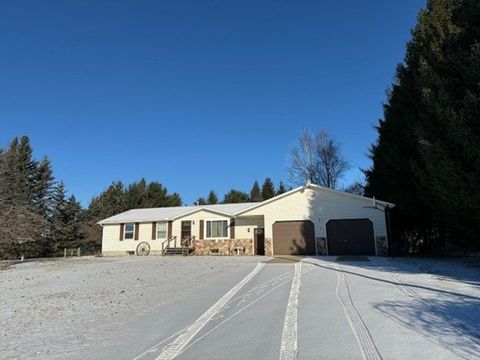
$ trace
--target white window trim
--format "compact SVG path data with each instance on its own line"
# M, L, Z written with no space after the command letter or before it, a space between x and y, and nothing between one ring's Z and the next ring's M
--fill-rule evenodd
M123 240L133 240L135 239L135 235L136 225L135 223L125 223L124 225L124 229ZM126 232L127 225L133 225L132 238L128 238L126 237L127 231Z
M162 240L166 240L168 237L168 221L157 221L156 224L156 239ZM159 237L159 225L160 223L165 224L165 237Z
M213 219L205 219L204 222L204 239L207 240L222 240L229 239L230 237L230 219L224 219L226 218L220 219L217 218ZM213 222L216 221L227 221L227 236L225 237L207 237L207 222Z

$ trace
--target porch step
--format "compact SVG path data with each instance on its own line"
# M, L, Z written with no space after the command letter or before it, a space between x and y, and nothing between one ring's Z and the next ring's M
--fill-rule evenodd
M163 255L184 255L184 249L183 249L180 247L169 247L164 250ZM188 255L189 254L194 250L192 249L185 249L188 251Z

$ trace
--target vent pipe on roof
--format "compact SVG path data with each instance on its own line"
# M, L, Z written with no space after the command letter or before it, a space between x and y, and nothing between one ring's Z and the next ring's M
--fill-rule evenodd
M372 205L375 209L376 205L376 201L374 195L372 198Z

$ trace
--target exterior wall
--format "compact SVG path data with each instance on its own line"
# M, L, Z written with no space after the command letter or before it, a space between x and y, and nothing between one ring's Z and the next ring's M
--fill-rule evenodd
M371 208L372 202L368 199L356 198L340 193L335 193L319 189L311 189L307 188L264 205L241 214L241 216L264 215L265 234L265 238L272 238L272 226L277 221L300 220L309 220L313 222L315 226L315 234L316 238L326 238L326 224L329 220L336 219L349 219L368 218L373 222L375 239L382 237L386 238L385 214L381 211ZM323 252L318 247L321 240L317 240L317 250L319 255ZM383 242L385 247L387 242ZM377 254L382 254L379 250Z
M152 223L139 223L139 240L125 240L121 241L119 240L120 232L120 224L115 224L103 225L102 246L102 253L105 255L120 255L125 254L129 251L135 251L139 243L144 241L149 243L151 255L157 252L161 253L161 249L163 240L152 240Z
M219 255L236 255L235 248L242 249L241 253L245 255L253 255L254 251L253 247L254 229L257 227L263 227L263 217L253 217L235 219L235 239L230 239L230 227L228 230L227 238L207 239L200 240L200 220L227 220L229 224L232 217L224 216L207 211L200 211L172 221L172 236L176 236L176 242L171 244L172 246L181 247L181 222L187 220L192 221L192 235L195 236L197 251L196 249L195 254L202 255L212 254L211 249L219 249ZM135 252L137 247L140 242L146 242L150 244L150 254L161 254L163 239L152 240L152 222L140 223L138 240L119 240L120 232L120 224L103 225L102 252L106 256L125 255L130 251ZM203 229L206 231L206 224Z
M241 217L235 219L235 234L236 238L243 239L254 239L254 228L264 228L264 223L263 216L257 216L255 217Z
M191 235L195 236L196 241L200 239L200 220L227 220L229 225L231 217L226 216L202 210L189 215L184 216L173 221L172 226L172 236L176 236L178 241L180 240L181 236L181 221L192 221ZM230 236L230 227L227 233L227 238L231 237ZM206 224L204 227L204 232L206 232Z
M228 239L226 240L197 240L195 249L194 254L197 255L253 255L253 239Z

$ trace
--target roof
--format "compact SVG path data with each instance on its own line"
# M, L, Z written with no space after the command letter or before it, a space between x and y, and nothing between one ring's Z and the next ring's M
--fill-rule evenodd
M97 223L102 224L115 224L129 222L146 222L164 220L173 220L177 218L203 210L228 216L232 216L236 213L256 205L258 203L252 202L247 203L222 204L193 206L169 207L152 208L132 209L113 216L102 220Z
M350 193L333 189L310 183L304 185L296 188L267 200L254 204L248 208L239 211L234 215L240 215L251 210L255 209L288 196L297 192L303 190L307 188L311 189L324 191L333 193L339 195L357 199L360 200L365 200L371 202L373 207L378 204L384 207L388 207L393 208L395 204L388 202Z
M394 207L395 204L367 197L328 188L315 184L307 183L306 185L301 186L262 202L256 202L207 205L195 206L170 207L135 209L129 210L98 222L98 224L115 224L129 222L147 222L163 220L173 220L202 210L228 216L235 216L240 215L248 211L265 205L307 188L329 192L336 194L340 196L344 196L370 202L374 208L377 204L386 207Z

